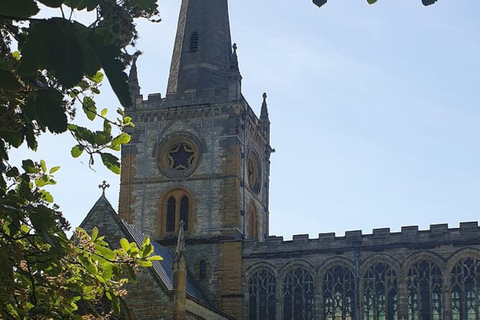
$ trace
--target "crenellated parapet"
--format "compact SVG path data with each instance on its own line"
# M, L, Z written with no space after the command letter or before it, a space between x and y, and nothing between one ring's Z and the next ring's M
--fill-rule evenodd
M285 240L280 236L269 236L265 242L258 242L254 240L247 240L245 243L245 249L244 254L247 256L260 254L261 255L271 253L275 255L292 253L296 255L300 252L305 253L341 253L347 251L351 251L356 248L362 251L380 252L389 249L407 248L411 250L431 249L442 245L457 246L462 246L470 244L480 244L480 229L477 222L461 222L458 228L448 228L448 224L432 224L428 230L419 230L419 226L408 226L402 227L400 232L391 232L389 228L383 228L373 229L371 234L363 234L361 230L347 231L344 236L338 236L334 233L320 233L317 238L310 239L308 234L293 235L292 240Z

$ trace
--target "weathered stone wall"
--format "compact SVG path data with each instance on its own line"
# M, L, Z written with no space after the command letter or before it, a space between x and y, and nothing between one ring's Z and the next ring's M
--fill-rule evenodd
M137 275L137 283L130 283L125 286L129 294L124 298L125 304L132 319L172 319L173 305L173 295L168 293L162 286L162 285L153 275L150 269L142 269ZM106 239L113 248L120 247L119 240L125 237L125 235L114 217L115 213L106 199L101 198L97 203L84 221L81 226L90 233L96 226L99 230L99 234L106 236Z
M419 231L417 227L403 227L401 232L391 233L389 229L375 229L371 235L362 235L361 231L349 231L342 237L336 237L334 233L320 234L318 239L309 239L308 235L295 235L291 241L283 241L282 237L271 236L263 243L249 240L244 243L243 258L243 285L245 297L245 315L248 310L248 281L255 272L262 269L268 270L276 276L277 282L277 319L281 319L282 311L282 284L288 271L301 266L314 276L316 319L322 319L322 288L326 272L333 267L339 265L344 266L349 269L361 279L369 267L380 262L384 262L390 265L397 275L399 295L398 302L399 318L404 320L407 316L406 281L408 269L414 264L423 260L431 261L439 267L442 273L444 298L443 315L445 319L450 319L451 313L450 294L450 273L453 267L460 259L468 257L480 260L480 230L476 222L460 223L460 228L448 229L447 224L432 225L429 230ZM362 307L361 294L359 294L359 311ZM361 291L361 287L356 288Z

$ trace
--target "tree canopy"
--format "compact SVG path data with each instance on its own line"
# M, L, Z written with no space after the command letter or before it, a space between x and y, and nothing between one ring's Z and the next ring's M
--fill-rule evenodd
M135 278L135 270L151 265L153 248L148 239L141 248L123 239L119 249L111 249L95 228L91 236L81 229L75 229L73 240L65 234L70 227L47 189L49 185L55 184L54 174L60 167L47 168L45 161L24 159L18 168L9 162L9 155L12 149L25 145L32 150L37 150L39 136L48 131L54 134L70 133L76 142L71 151L73 158L86 152L93 166L95 157L99 157L107 168L116 173L120 173L120 164L115 152L120 150L121 145L129 142L130 136L121 130L116 134L112 127L122 128L134 125L120 107L116 118L108 115L108 110L98 108L95 99L105 74L123 109L131 104L127 76L124 71L136 53L130 53L138 36L134 21L140 17L158 22L156 0L1 0L0 5L0 268L0 319L64 319L81 317L76 314L79 303L89 306L90 316L106 317L95 310L95 304L105 296L111 301L113 311L119 312L121 296L125 294L123 284ZM80 109L90 121L99 118L104 122L99 131L76 124L75 119ZM80 11L86 13L92 19L86 24L74 19Z

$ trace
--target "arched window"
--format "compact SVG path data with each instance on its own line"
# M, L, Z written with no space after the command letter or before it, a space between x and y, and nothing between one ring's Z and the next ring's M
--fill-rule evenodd
M252 275L248 283L248 320L275 320L276 308L275 294L276 292L276 278L272 272L265 270L261 270Z
M166 231L169 232L175 232L176 216L175 218L176 205L176 201L174 197L173 196L168 199L167 210L167 214Z
M395 272L390 265L383 263L377 263L369 268L365 273L362 279L363 315L363 320L397 320L397 277Z
M306 270L303 268L299 267L290 271L286 276L283 283L283 320L298 319L307 320L314 319L314 283L312 275Z
M189 48L190 52L196 52L198 49L199 36L197 32L195 30L191 35L190 40L190 44Z
M355 319L355 278L353 272L347 267L341 265L337 265L328 270L324 277L323 284L323 305L324 319L326 320Z
M451 289L452 311L452 320L480 320L480 260L473 258L464 258L454 266L451 272Z
M206 261L205 260L201 260L199 264L199 279L202 280L206 279L207 267Z
M408 272L406 282L407 287L408 309L408 319L413 320L441 320L443 316L442 285L442 277L440 268L433 262L427 260L423 260L411 266Z
M192 207L190 198L188 194L183 190L174 190L168 194L165 198L165 202L163 206L162 215L162 233L166 233L177 232L179 225L180 221L184 220L184 230L189 231L192 227Z
M250 238L258 238L258 231L259 227L258 216L254 205L251 203L248 208L248 213L247 218L248 216L247 223L248 227L247 232L247 236Z

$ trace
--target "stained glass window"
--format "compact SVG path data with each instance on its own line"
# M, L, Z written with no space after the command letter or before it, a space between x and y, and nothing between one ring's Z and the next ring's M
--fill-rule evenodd
M369 268L362 277L363 319L366 320L397 320L397 291L397 277L395 272L390 265L383 263L377 263Z
M253 274L248 283L248 320L276 320L276 303L275 299L276 287L276 279L273 273L266 270L262 270Z
M480 260L472 258L464 258L454 266L451 272L451 288L452 310L452 320L480 320Z
M427 260L424 260L412 265L408 271L406 282L407 287L408 309L408 319L413 320L441 320L443 316L442 281L442 277L440 268L432 262Z
M329 269L324 278L323 283L323 311L325 320L348 320L355 319L355 278L351 268L339 265Z
M283 319L288 320L292 319L297 320L305 320L314 319L314 283L312 275L308 271L300 267L292 270L285 277L283 285Z

